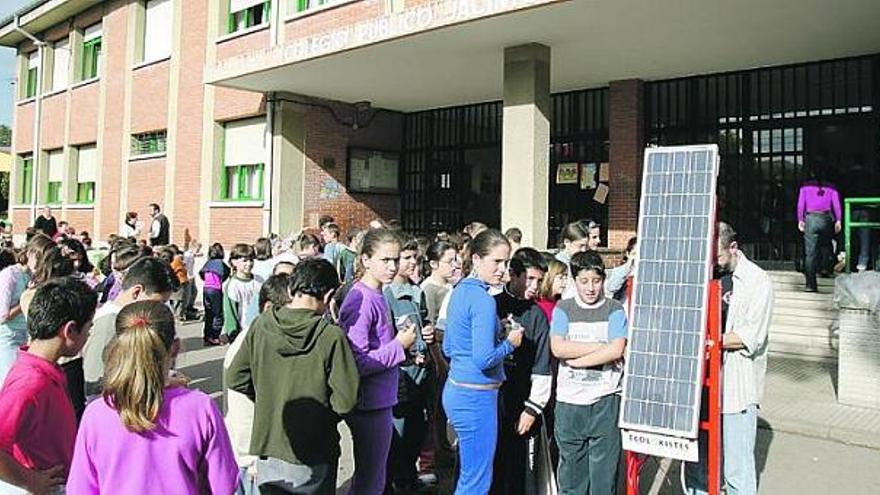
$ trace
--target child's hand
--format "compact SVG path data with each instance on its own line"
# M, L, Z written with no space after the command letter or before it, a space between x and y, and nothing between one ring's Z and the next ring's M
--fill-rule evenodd
M507 340L512 344L514 348L518 348L521 345L524 333L524 329L522 327L512 330L508 333Z
M425 325L422 329L421 334L423 339L425 343L429 345L435 343L435 333L433 325Z
M416 338L416 326L410 321L405 328L399 332L395 337L405 350L409 350L415 342Z

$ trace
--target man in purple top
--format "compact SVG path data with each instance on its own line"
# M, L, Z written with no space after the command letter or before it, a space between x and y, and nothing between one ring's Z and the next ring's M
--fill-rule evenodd
M805 261L804 270L806 285L805 292L817 292L816 272L827 264L831 256L830 245L833 234L841 232L841 209L839 193L834 186L819 179L815 178L804 183L800 188L797 211L799 230L804 233L805 249Z

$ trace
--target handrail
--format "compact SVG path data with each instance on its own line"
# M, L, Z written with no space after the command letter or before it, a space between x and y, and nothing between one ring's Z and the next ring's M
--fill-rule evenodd
M857 228L877 229L880 230L880 221L865 221L853 222L851 218L852 206L860 208L871 208L880 210L880 197L854 197L844 199L844 234L845 240L846 270L850 271L852 257L851 248L852 246L851 241L852 229ZM875 259L875 270L877 261Z

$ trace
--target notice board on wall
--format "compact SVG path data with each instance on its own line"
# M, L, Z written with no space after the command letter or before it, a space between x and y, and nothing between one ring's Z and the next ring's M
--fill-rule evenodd
M399 194L400 170L400 153L362 148L350 148L348 156L347 185L348 192L359 193L386 194Z

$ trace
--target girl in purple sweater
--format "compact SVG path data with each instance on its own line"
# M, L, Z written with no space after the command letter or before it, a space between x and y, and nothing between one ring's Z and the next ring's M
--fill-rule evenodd
M387 461L392 437L392 408L397 403L398 365L404 361L406 352L416 341L415 326L411 325L397 333L382 291L384 285L392 282L397 272L400 253L400 241L394 233L385 229L374 229L365 235L358 259L361 276L347 295L340 309L340 324L346 331L360 374L360 390L357 410L345 418L353 437L355 468L350 494L361 495L381 495L385 489Z
M175 334L175 318L170 308L158 301L139 301L124 307L117 316L117 336L107 351L103 398L92 402L85 411L78 434L66 490L68 495L111 493L160 493L165 495L232 494L237 487L238 469L222 415L210 397L199 391L191 390L169 381L169 369L181 345Z

